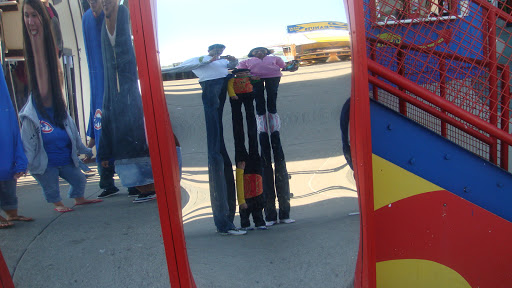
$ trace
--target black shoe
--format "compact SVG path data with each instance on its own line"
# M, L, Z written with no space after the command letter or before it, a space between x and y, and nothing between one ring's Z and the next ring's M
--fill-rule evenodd
M106 198L114 195L118 193L119 191L120 190L116 188L116 190L104 190L101 194L96 197L99 199Z
M153 192L143 193L139 194L139 196L133 200L133 203L140 203L150 201L156 199L156 194L153 190Z
M128 191L128 197L136 197L140 195L141 194L140 191L139 191L135 188L129 188Z

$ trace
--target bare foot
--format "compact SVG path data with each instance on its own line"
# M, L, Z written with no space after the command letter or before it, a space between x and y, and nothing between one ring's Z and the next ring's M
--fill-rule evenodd
M26 217L21 215L15 215L17 216L8 217L7 220L10 221L20 221L29 222L34 220L34 219L30 217Z
M103 202L103 200L99 199L81 199L77 198L76 200L75 198L75 205L84 205L98 203Z
M55 206L54 210L61 213L64 213L73 211L73 209L65 206Z

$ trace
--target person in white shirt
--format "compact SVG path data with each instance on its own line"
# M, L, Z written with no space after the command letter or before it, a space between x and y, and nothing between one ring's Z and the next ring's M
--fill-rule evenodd
M232 165L226 150L223 135L222 115L227 93L227 84L228 68L235 68L239 61L233 56L221 56L225 48L223 44L215 44L208 47L208 55L193 58L185 61L179 66L169 69L168 72L181 72L192 71L195 75L199 77L199 83L202 88L202 99L204 108L207 136L208 166L210 195L214 221L218 232L223 235L243 235L247 231L241 231L237 229L233 223L236 206L236 196Z

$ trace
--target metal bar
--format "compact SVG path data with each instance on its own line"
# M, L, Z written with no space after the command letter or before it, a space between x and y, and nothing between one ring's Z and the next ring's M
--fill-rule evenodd
M442 59L448 59L461 62L470 64L475 65L480 68L485 68L487 61L474 58L461 56L457 54L447 53L449 52L432 51L431 49L423 48L418 47L412 44L403 43L400 43L400 48L404 49L423 53L427 54L431 54L438 57ZM367 42L374 43L377 45L382 45L391 47L396 48L396 44L390 43L387 41L380 39L371 38L367 38Z
M377 101L379 100L379 96L378 89L374 84L372 91L373 89L373 98ZM371 60L375 61L376 59L376 55L375 46L374 44L372 48L371 46L371 50L370 54ZM372 75L374 75L373 72Z
M501 104L502 110L501 117L501 129L507 133L509 133L510 119L510 96L511 98L510 89L510 71L507 65L502 71L502 91ZM501 140L500 161L500 167L508 171L509 165L508 160L509 150L509 146Z
M391 86L385 82L373 76L369 76L369 81L373 84L386 91L398 97L424 111L440 119L445 123L448 123L453 126L470 135L487 144L491 144L493 140L489 137L482 134L477 131L466 126L459 121L447 115L446 112L440 111L433 107L428 105L421 101L396 88Z
M374 210L371 131L370 104L368 85L368 76L366 43L364 18L365 14L363 1L354 1L344 0L350 28L352 59L352 75L350 123L350 140L352 149L352 156L360 209L360 243L354 283L354 288L376 288L376 253L375 248L376 244ZM357 139L365 139L365 141L357 141Z
M395 73L389 69L371 60L368 60L368 66L369 70L374 72L379 76L395 84L403 87L417 96L429 102L438 107L446 110L446 112L451 114L470 124L503 141L512 146L512 135L509 134L474 115L464 110L450 102L438 96L424 88L417 85L413 82Z
M498 78L496 50L496 15L488 10L487 20L488 22L486 23L488 30L488 60L489 77L490 97L490 124L497 127L497 119L498 93L497 89L498 85ZM490 145L490 162L497 164L497 141Z
M403 66L405 57L405 53L403 52L402 47L400 47L397 54L398 62L397 64L399 68L398 69L398 74L403 77L404 75L404 71ZM402 115L407 116L407 107L406 103L403 99L399 99L399 111ZM402 89L399 85L401 91L403 91L403 87Z
M446 63L445 59L440 59L439 61L440 79L440 84L439 82L440 88L440 96L444 99L446 99L447 94L446 87ZM447 138L447 126L446 121L442 120L441 121L441 135L446 138ZM442 112L446 115L447 115L445 110L441 109ZM452 119L451 116L450 119Z

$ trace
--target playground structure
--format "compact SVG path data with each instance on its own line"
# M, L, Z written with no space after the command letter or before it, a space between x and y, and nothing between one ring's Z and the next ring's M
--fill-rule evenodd
M352 156L361 210L361 240L354 287L512 287L512 276L508 271L512 264L512 250L509 244L512 239L512 211L508 206L512 198L512 176L509 171L509 152L512 139L510 132L510 66L512 46L510 1L456 0L366 0L362 1L345 1L350 20L353 58L353 73L350 124Z

